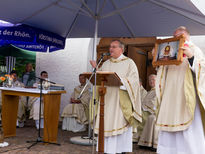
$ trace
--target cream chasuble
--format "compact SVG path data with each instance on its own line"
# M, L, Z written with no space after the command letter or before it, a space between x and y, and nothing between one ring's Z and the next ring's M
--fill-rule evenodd
M117 74L121 79L123 84L126 88L126 90L121 90L120 87L107 87L105 96L104 117L104 133L105 137L107 137L122 134L126 131L127 131L130 126L132 126L136 127L137 123L142 121L141 110L140 85L139 87L139 77L137 68L134 62L129 58L124 56L124 55L120 55L123 57L120 59L114 59L112 58L103 63L102 68L101 66L101 71L105 71L116 72ZM99 127L99 109L98 107L98 112L95 129L95 133L98 133Z
M162 129L160 130L173 132L178 131L182 131L188 128L192 122L194 115L195 108L196 104L196 94L193 79L193 77L189 63L186 57L184 57L183 63L179 65L160 66L158 69L156 83L156 89L157 99L160 105L159 112L157 119L156 126ZM205 59L203 54L201 50L193 44L194 43L189 42L189 46L194 54L193 70L197 80L194 80L196 83L196 90L201 102L198 104L203 107L201 111L204 116L205 100L205 63Z
M142 102L142 107L143 111L147 111L151 114L156 114L156 111L158 106L156 96L155 88L152 88L147 94L143 101Z

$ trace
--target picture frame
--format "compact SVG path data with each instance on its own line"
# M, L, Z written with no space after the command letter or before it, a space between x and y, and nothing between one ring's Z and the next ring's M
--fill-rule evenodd
M178 37L174 37L165 39L157 39L155 44L154 53L152 64L155 67L163 65L178 65L182 63L183 59L183 50L181 49L180 48L184 46L185 40L184 36L182 35Z

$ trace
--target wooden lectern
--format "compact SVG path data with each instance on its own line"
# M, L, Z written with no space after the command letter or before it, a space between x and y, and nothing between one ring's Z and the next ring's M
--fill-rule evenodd
M104 97L106 93L106 87L104 87L104 85L109 86L121 86L122 84L120 79L118 75L114 72L97 71L96 80L96 85L101 85L100 89L99 87L100 104L100 111L99 126L98 143L98 153L103 154L104 154ZM84 76L89 79L92 74L93 73L87 72L89 73L83 73ZM95 77L94 75L91 79L91 82L94 86L95 82Z

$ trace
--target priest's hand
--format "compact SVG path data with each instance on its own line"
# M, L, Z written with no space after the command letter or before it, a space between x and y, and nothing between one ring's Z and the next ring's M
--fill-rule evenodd
M80 101L82 100L78 99L74 101L76 102L74 103L80 104L82 102Z
M70 102L73 104L78 104L82 102L78 99L76 100L73 98L71 98Z
M185 46L184 46L179 49L182 49L184 54L189 58L192 58L194 55L190 48L191 47Z
M74 103L75 101L74 97L73 99L72 97L70 100L71 103Z
M91 64L93 68L96 68L97 64L96 65L96 61L92 60L90 60L90 64Z

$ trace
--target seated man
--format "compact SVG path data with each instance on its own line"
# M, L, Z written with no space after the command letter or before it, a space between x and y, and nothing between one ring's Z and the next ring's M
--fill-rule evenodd
M24 122L28 116L31 109L31 107L36 98L34 97L22 96L21 99L20 103L19 101L18 116L18 121L17 126L22 127L24 126ZM27 63L25 67L25 71L22 75L21 81L24 85L24 87L32 87L32 86L35 82L36 78L35 80L35 73L33 69L33 67L31 63Z
M35 97L35 100L33 99L32 107L30 111L30 118L29 116L30 120L32 117L35 121L36 128L39 129L39 113L40 103L40 99L39 97ZM44 108L43 107L43 99L42 97L41 112L41 119L40 128L44 128L44 124L43 113ZM44 79L48 79L48 73L46 71L42 71L41 74L41 78ZM36 83L32 86L37 87L39 83L39 82L37 83Z
M86 83L86 78L81 74L80 73L79 78L80 85L75 88L74 87L74 91L71 96L70 103L64 109L62 114L63 120L62 129L65 130L76 132L84 131L86 130L86 126L84 125L88 124L89 105L90 99L90 94L89 90L90 86L87 86L80 99L77 99L81 91Z
M23 106L24 102L24 97L22 96L20 97L19 98L18 110L17 121L17 126L19 127L23 127L24 125L24 120L23 122L24 116L23 117L24 113L24 104ZM10 78L12 79L12 83L13 87L24 87L24 84L18 80L17 73L15 70L12 70L10 74Z
M151 88L151 89L147 94L142 103L143 117L143 123L145 123L142 133L139 140L138 145L143 146L151 147L156 148L157 146L158 135L158 131L155 127L155 125L157 110L158 106L156 96L155 87L155 83L156 75L152 74L149 77L149 84Z
M12 83L14 87L24 87L24 84L18 80L17 73L15 70L12 70L10 74L11 79L12 77L12 82L14 83Z

